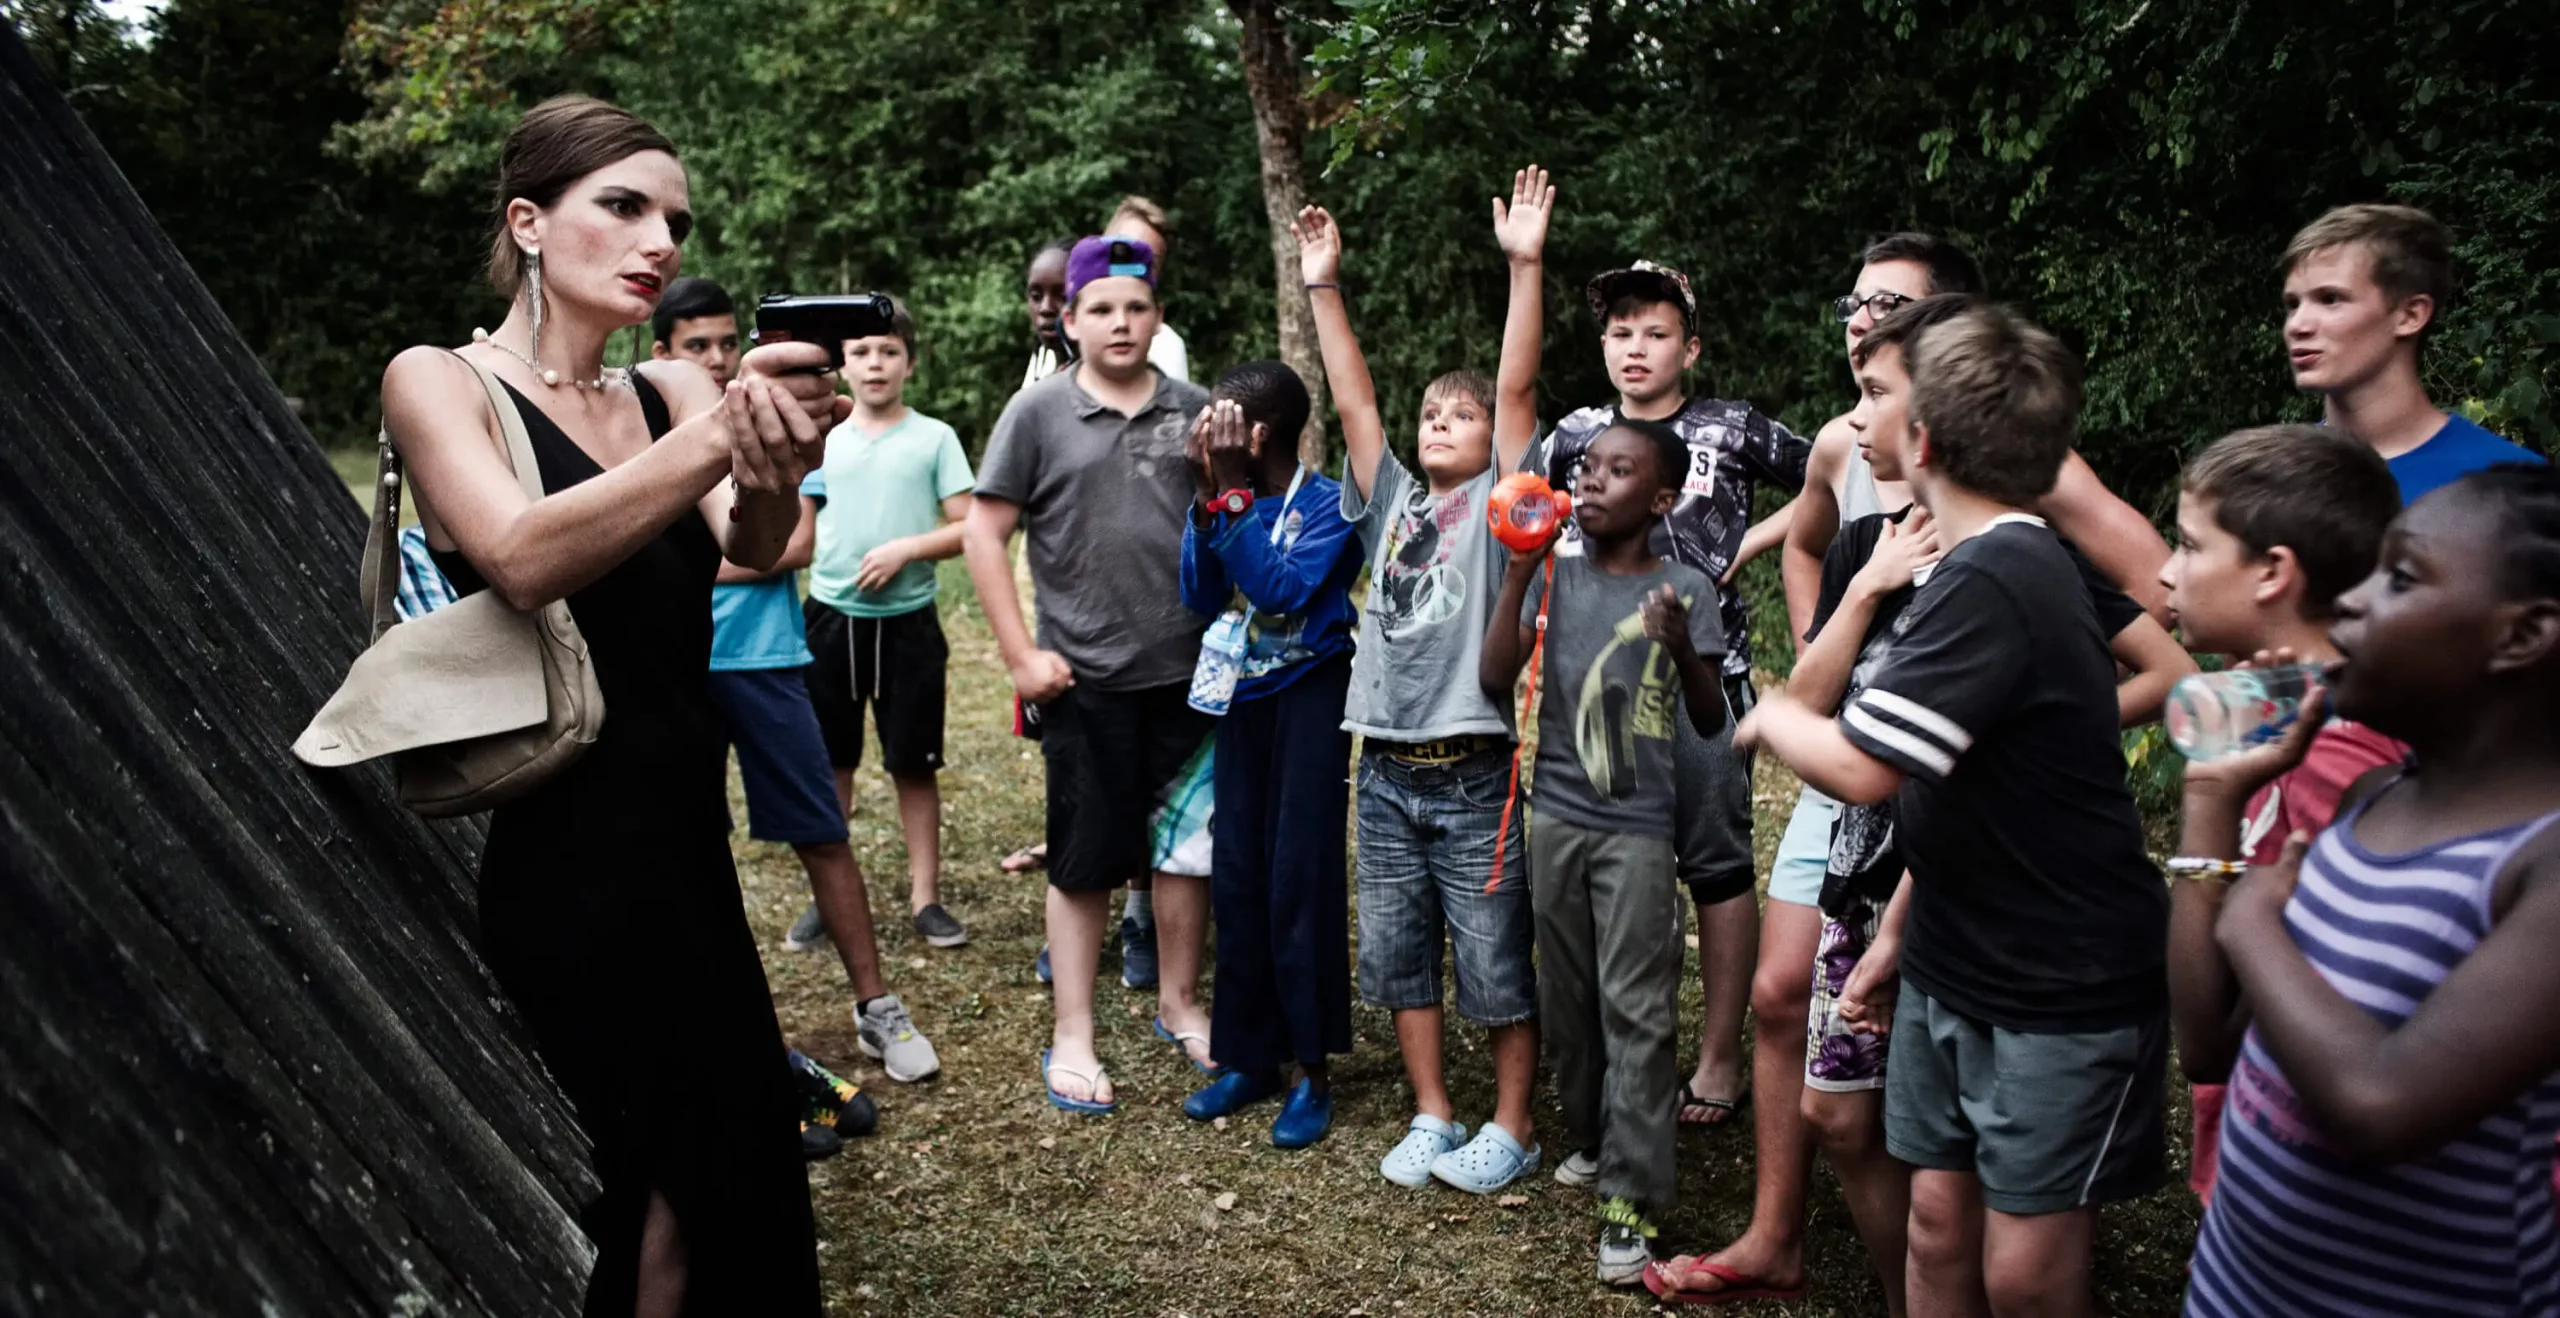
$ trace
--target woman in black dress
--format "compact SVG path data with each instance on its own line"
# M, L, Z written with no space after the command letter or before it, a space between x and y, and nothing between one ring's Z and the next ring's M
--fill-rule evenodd
M609 333L647 319L680 266L679 246L690 226L686 176L667 140L635 116L588 98L560 98L528 112L503 149L491 279L514 304L499 328L458 351L413 347L389 365L383 387L386 424L405 461L431 549L459 592L494 588L521 609L565 598L592 654L607 711L599 739L575 765L529 797L494 812L480 874L481 949L590 1135L603 1192L580 1216L600 1252L586 1298L588 1315L815 1315L819 1310L812 1217L781 1038L727 848L723 754L705 684L711 635L709 593L720 558L757 568L777 560L798 517L797 485L841 411L830 377L778 372L821 362L815 345L774 345L749 355L742 378L723 389L689 362L651 362L624 373L600 365ZM540 465L545 497L527 501L505 460L503 433L465 359L507 383Z

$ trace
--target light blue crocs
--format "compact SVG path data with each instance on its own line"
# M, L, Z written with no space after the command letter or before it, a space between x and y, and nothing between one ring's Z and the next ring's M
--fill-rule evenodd
M1540 1164L1541 1148L1534 1146L1524 1150L1510 1134L1497 1123L1488 1122L1479 1128L1474 1139L1464 1146L1437 1157L1430 1165L1430 1175L1450 1186L1474 1194L1490 1194L1502 1189L1520 1176L1536 1172Z
M1417 1114L1412 1120L1407 1134L1379 1164L1379 1173L1390 1182L1410 1188L1419 1188L1430 1182L1433 1162L1457 1148L1468 1138L1464 1125L1443 1121L1425 1114Z

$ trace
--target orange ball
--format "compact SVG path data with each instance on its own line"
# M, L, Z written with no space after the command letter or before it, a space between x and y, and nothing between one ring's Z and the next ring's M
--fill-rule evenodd
M1524 470L1505 477L1498 482L1489 499L1488 514L1491 530L1499 541L1514 551L1531 551L1553 539L1571 512L1571 496L1550 487L1545 478Z

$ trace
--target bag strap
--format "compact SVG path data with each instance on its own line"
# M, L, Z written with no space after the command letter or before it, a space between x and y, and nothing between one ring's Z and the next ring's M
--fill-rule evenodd
M362 562L359 590L367 608L373 640L397 623L396 600L401 573L398 545L404 479L401 460L384 423L378 434L378 458L373 511ZM538 461L533 452L521 413L501 382L488 371L454 354L479 379L506 441L502 453L529 502L544 497Z

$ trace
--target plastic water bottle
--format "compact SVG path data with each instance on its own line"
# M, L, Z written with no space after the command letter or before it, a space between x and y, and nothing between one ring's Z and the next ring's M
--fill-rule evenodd
M1228 711L1238 684L1247 644L1247 622L1241 610L1230 609L1221 615L1204 634L1188 698L1190 707L1213 716L1221 716Z
M1551 488L1543 478L1532 472L1516 472L1498 482L1488 502L1488 514L1495 537L1510 549L1521 551L1533 550L1551 538L1559 524L1571 513L1570 497Z
M2317 665L2291 665L2282 667L2238 669L2187 676L2174 685L2164 708L2164 724L2171 743L2190 760L2216 760L2280 739L2297 722L2304 699L2324 682Z

